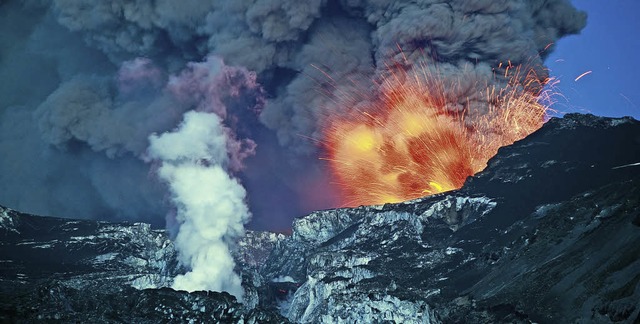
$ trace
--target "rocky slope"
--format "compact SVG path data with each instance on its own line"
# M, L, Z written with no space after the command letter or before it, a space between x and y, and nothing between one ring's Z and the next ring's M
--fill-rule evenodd
M294 221L292 235L248 232L235 253L246 293L244 306L226 293L184 293L165 288L174 275L184 270L177 265L174 248L164 233L142 224L113 224L35 217L1 209L0 214L0 315L1 321L49 319L97 322L286 322L279 312L293 322L312 323L388 322L405 323L638 323L640 317L640 122L628 118L614 119L574 114L550 120L543 128L523 140L501 150L484 171L469 179L462 189L399 204L319 211Z
M227 293L207 292L188 293L161 287L170 286L173 277L184 270L178 264L174 247L164 231L153 231L148 224L110 223L74 220L26 215L0 206L0 322L28 322L51 321L93 323L149 323L172 322L180 323L193 322L239 322L250 323L281 322L285 320L276 311L243 306ZM247 269L247 303L258 304L258 289L252 285L250 273Z
M640 122L629 119L609 119L586 115L568 115L562 119L552 119L542 129L523 140L503 149L490 161L487 169L469 180L461 190L400 204L316 212L293 223L293 235L278 245L262 273L266 277L290 276L301 284L284 312L294 322L373 322L390 321L408 323L497 323L639 322L640 314L640 167L634 164L640 161Z

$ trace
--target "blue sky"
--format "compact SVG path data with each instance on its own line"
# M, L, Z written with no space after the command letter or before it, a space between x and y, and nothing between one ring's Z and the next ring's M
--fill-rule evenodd
M566 37L559 41L555 50L546 61L552 75L560 80L557 89L565 98L557 97L553 108L561 113L574 112L591 113L604 116L632 116L640 120L640 0L573 0L572 3L578 8L587 12L588 16L587 26L580 35ZM586 71L593 71L577 81L573 80Z

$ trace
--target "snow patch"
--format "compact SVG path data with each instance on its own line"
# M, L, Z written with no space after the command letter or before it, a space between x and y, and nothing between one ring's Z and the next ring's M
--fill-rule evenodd
M280 276L278 277L274 278L270 281L272 282L277 283L295 283L296 281L290 276Z
M94 263L98 264L113 260L114 259L120 254L116 252L111 252L113 253L108 253L96 256L94 259Z
M617 118L611 119L609 120L609 124L612 128L613 127L619 126L624 124L628 124L632 123L633 119L629 117L621 117L623 118Z
M498 204L488 197L465 197L447 196L431 205L419 216L423 221L427 218L433 218L442 219L449 224L451 229L455 231L460 227L466 225L487 214Z
M12 211L13 210L6 208L0 207L0 228L14 233L19 234L19 232L16 228L16 225L14 221L14 218L8 213Z
M445 251L446 256L447 255L451 255L460 252L464 251L463 250L459 248L447 247Z
M595 217L595 218L604 219L608 218L614 215L616 211L622 207L624 205L621 203L611 206L607 207L601 210Z
M537 206L533 214L534 218L539 219L545 217L548 213L557 209L560 205L561 204L547 204L543 205Z

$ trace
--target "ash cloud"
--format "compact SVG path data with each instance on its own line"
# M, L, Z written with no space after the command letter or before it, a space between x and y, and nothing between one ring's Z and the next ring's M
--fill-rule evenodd
M447 107L472 114L484 114L491 105L478 91L489 85L504 86L502 61L534 69L541 80L548 76L542 62L558 39L578 32L585 26L585 14L576 10L568 0L452 0L448 1L326 0L298 1L290 0L190 1L147 1L31 0L0 2L0 42L11 45L0 47L0 148L6 156L0 162L0 203L29 212L71 217L142 220L164 226L164 217L172 209L167 190L142 158L148 146L150 133L160 134L176 128L189 110L209 111L218 115L240 140L230 140L225 146L228 151L244 152L227 166L245 185L256 228L287 228L291 218L313 209L331 207L333 194L314 142L321 139L320 125L328 115L345 113L368 105L361 101L350 107L339 103L340 95L353 94L358 99L375 98L378 90L375 82L388 73L390 67L412 71L420 60L453 87L447 90ZM211 54L221 58L230 66L243 67L256 73L256 79L267 93L244 87L228 74L228 84L212 84L202 72ZM191 84L187 89L171 85L178 79ZM224 93L241 92L230 101ZM254 107L264 105L257 119ZM275 203L275 197L286 197Z

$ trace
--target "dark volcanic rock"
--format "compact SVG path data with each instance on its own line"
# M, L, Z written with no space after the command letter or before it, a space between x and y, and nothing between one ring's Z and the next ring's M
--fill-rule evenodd
M277 312L242 305L228 293L204 292L188 293L167 288L175 275L184 271L178 264L174 247L164 231L153 231L148 224L111 223L73 220L25 215L0 206L0 322L17 322L54 321L86 323L150 323L171 322L180 323L227 322L262 323L286 321ZM247 285L248 296L257 300L257 288Z
M0 321L55 320L89 322L282 322L286 320L275 312L276 307L293 322L314 323L390 322L407 323L640 323L640 122L627 118L615 119L573 114L560 119L554 118L529 137L499 151L485 170L468 180L462 189L403 203L319 211L295 220L291 236L251 231L238 243L235 255L245 290L244 306L227 293L187 293L164 288L180 270L173 246L162 231L153 231L145 224L112 224L27 216L5 209L0 210Z
M301 283L285 312L295 322L371 322L386 321L424 323L499 323L639 322L640 314L640 228L637 224L640 216L640 166L634 164L640 162L640 123L630 118L615 119L573 114L560 119L553 118L540 130L523 140L500 150L484 171L469 180L461 190L398 204L316 212L294 222L292 236L277 246L263 273L266 277L291 276Z
M105 292L100 290L71 288L59 282L37 286L26 294L14 294L11 301L0 296L2 307L2 321L35 322L48 321L82 323L221 323L280 323L285 320L274 311L267 311L260 309L246 309L232 296L226 293L210 292L198 292L188 293L167 288L138 290L128 286L120 286L115 290Z
M9 287L16 290L21 284L29 284L43 280L62 280L79 289L89 283L94 287L107 290L125 284L140 288L165 287L180 270L173 245L163 231L152 230L148 224L112 223L63 219L50 217L41 217L23 214L0 207L0 273L0 292Z

